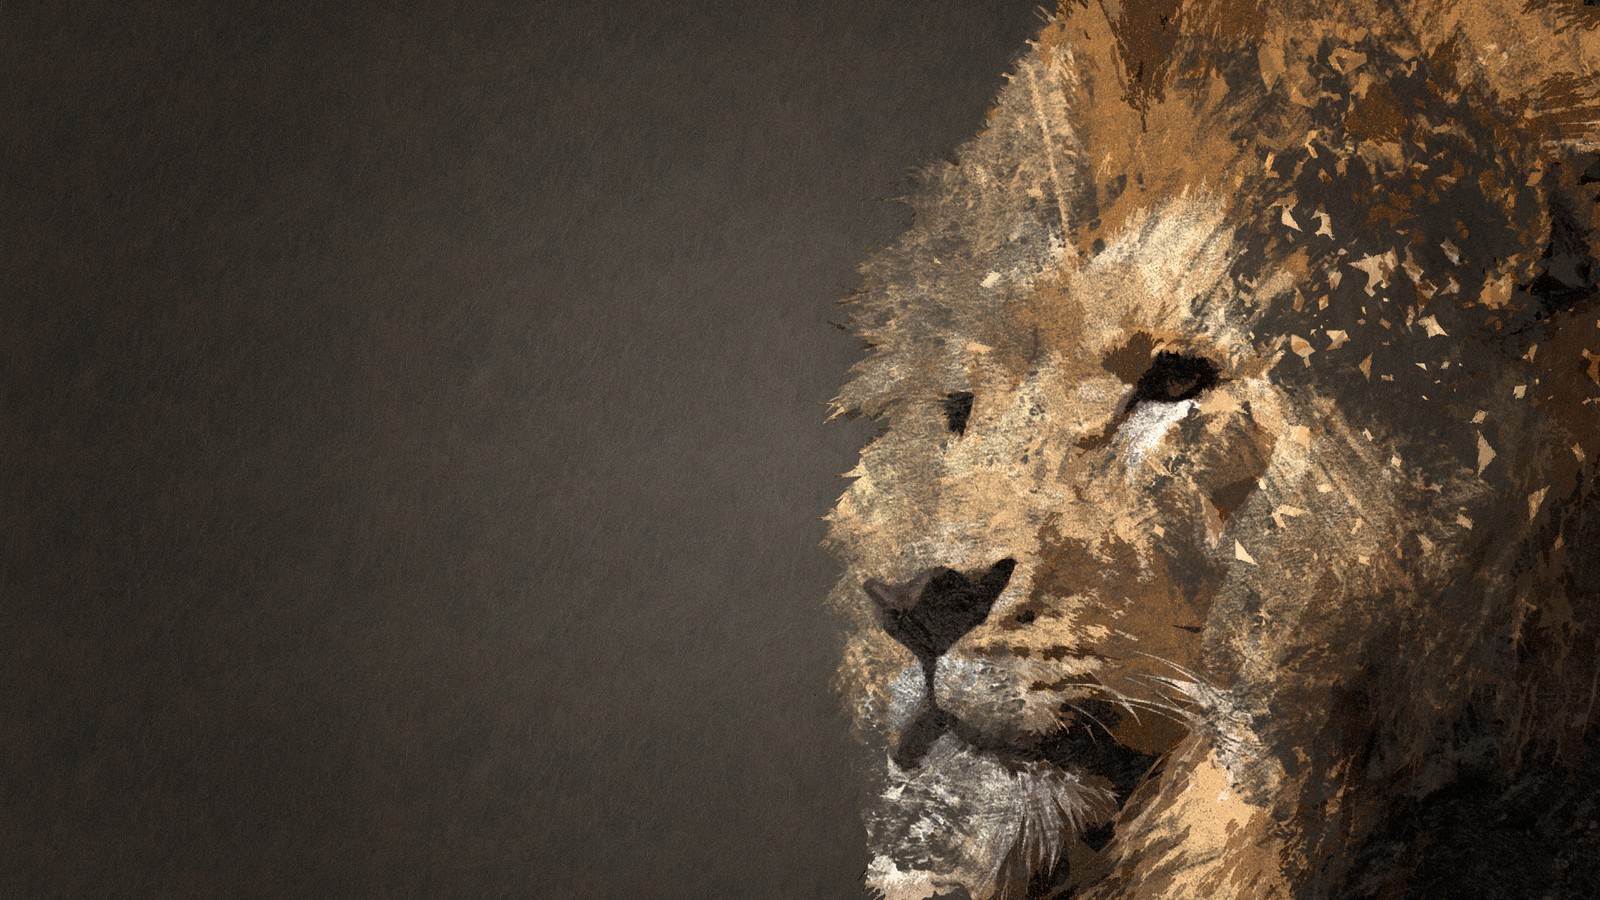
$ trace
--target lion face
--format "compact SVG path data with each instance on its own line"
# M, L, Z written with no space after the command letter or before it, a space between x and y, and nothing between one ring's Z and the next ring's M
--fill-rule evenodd
M1220 204L1197 196L1136 223L1064 283L1039 285L992 321L975 320L945 341L943 366L958 376L892 414L889 432L865 451L859 476L837 511L838 538L862 556L881 595L939 572L961 573L949 591L967 588L970 628L926 649L882 629L871 635L877 653L901 663L889 684L902 705L917 706L925 690L981 742L1033 746L1110 700L1123 707L1127 740L1156 753L1173 737L1171 689L1162 683L1197 668L1216 591L1243 559L1228 536L1260 529L1272 513L1248 502L1276 458L1282 468L1292 453L1274 454L1291 408L1267 374L1271 362L1238 326L1248 304L1226 273L1231 243ZM933 583L902 603L880 595L879 613L914 630L940 618Z
M868 883L887 898L1044 896L1051 891L1111 896L1137 882L1145 895L1263 896L1337 883L1388 794L1426 791L1514 745L1546 714L1571 719L1566 687L1543 688L1557 713L1529 701L1535 652L1569 643L1581 615L1546 615L1564 559L1561 524L1586 488L1595 439L1582 344L1598 323L1552 307L1592 288L1593 208L1572 212L1590 156L1539 159L1507 138L1509 117L1375 32L1330 25L1297 74L1330 99L1285 105L1302 83L1231 71L1195 48L1169 71L1162 103L1129 104L1111 19L1069 5L1020 66L983 135L931 180L913 231L869 265L863 332L875 347L840 406L885 418L831 519L830 544L848 567L834 597L853 629L840 679L864 736L885 751L880 800L867 814L875 855Z

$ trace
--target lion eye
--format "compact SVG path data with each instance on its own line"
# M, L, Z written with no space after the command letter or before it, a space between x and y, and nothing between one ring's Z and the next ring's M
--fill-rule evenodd
M942 401L942 406L948 429L958 435L964 434L973 405L974 395L970 392L953 392L947 394Z
M1162 350L1157 354L1148 370L1140 377L1129 404L1130 409L1143 401L1170 403L1191 399L1217 384L1220 368L1206 357L1184 355Z

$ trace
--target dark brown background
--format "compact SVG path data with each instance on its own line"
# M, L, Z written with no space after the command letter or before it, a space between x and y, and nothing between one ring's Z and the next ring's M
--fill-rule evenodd
M821 600L836 570L815 544L867 424L822 425L826 403L858 348L829 324L861 258L904 226L904 210L888 202L908 168L944 155L978 126L1004 66L1040 22L1033 2L500 3L150 4L6 4L0 14L0 297L0 452L0 897L853 897L864 860L845 725L827 688L838 640Z

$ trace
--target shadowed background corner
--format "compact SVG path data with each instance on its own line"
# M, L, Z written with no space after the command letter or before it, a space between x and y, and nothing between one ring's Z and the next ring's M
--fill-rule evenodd
M294 11L263 3L8 7L0 40L7 171L0 231L0 442L7 470L0 491L0 895L11 897L855 897L865 862L846 727L828 686L839 642L822 600L837 571L816 542L868 423L821 424L857 344L834 328L858 262L905 224L891 197L907 169L943 157L976 128L1008 62L1040 22L1035 3L349 4Z

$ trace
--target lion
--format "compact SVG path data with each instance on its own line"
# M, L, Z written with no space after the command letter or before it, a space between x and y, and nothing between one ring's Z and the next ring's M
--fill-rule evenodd
M869 348L835 403L835 413L882 421L830 518L827 542L845 571L830 599L849 631L837 683L871 759L866 886L879 898L1593 896L1600 842L1591 729L1600 674L1595 466L1600 450L1600 10L1573 0L1064 1L1013 67L980 135L917 179L911 229L864 265L852 323Z

